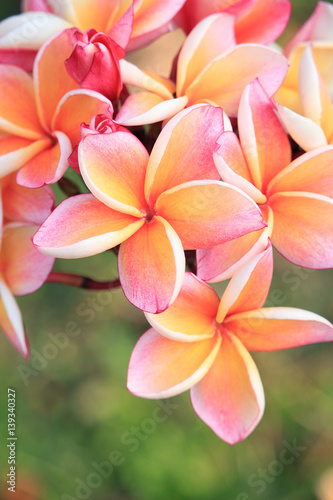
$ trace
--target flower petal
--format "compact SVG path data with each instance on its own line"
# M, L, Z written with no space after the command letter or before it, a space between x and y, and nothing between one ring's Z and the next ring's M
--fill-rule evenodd
M62 258L78 258L90 256L100 253L117 245L134 234L140 228L144 222L132 216L115 211L106 206L90 194L82 194L67 199L58 206L46 220L33 238L34 245L44 254Z
M26 222L38 225L42 224L52 211L54 204L54 195L52 189L47 186L37 189L32 189L21 186L16 183L15 174L8 177L5 185L2 191L4 218L9 221Z
M323 40L332 41L333 6L329 2L319 1L314 11L307 21L303 24L287 45L285 49L286 54L289 54L293 47L303 42Z
M78 89L68 92L60 101L55 112L54 118L51 125L52 130L62 131L70 140L73 147L80 142L80 127L82 123L90 123L93 117L97 115L104 115L112 117L113 111L111 102L105 97L99 93L91 90Z
M16 171L44 150L48 148L52 143L48 140L36 140L34 141L15 136L5 136L0 138L0 164L1 178Z
M234 333L240 339L247 349L254 351L272 351L286 349L309 344L333 341L333 326L329 321L314 313L300 309L285 307L271 307L240 313L226 319L225 324L226 328Z
M69 23L63 19L50 13L30 12L10 17L0 22L0 62L19 66L26 71L32 71L34 61L38 49L53 36L65 29L72 27Z
M133 135L127 132L118 131L110 134L87 135L80 143L78 151L80 170L84 180L88 187L98 199L113 209L139 217L143 216L142 210L146 209L146 202L144 196L144 182L147 164L149 156L147 151L140 141Z
M157 95L164 99L171 99L175 91L175 84L170 80L152 72L142 70L135 65L124 59L119 61L123 83L135 86Z
M333 146L327 146L301 155L292 162L273 179L268 188L269 195L280 192L289 191L299 191L315 193L327 196L333 198Z
M274 226L272 236L272 241L274 246L282 255L295 264L305 267L320 269L333 267L333 220L332 216L333 200L327 197L317 194L297 192L287 192L283 193L277 193L270 198L269 204L274 214Z
M27 12L4 19L0 24L0 48L7 48L33 50L37 51L42 45L60 32L72 26L64 19L55 15L50 12L44 12L41 16L40 8L38 12Z
M183 284L175 302L165 311L159 314L153 314L145 313L147 319L153 328L159 333L173 340L184 342L196 342L213 336L215 332L215 320L216 314L219 304L219 299L214 289L200 280L194 275L187 272L184 277Z
M306 151L308 151L328 145L324 132L320 126L312 121L311 119L303 116L285 107L278 104L278 111L282 121L288 132L297 144Z
M200 418L222 439L230 444L234 444L244 439L250 434L261 419L264 409L264 394L261 380L256 365L248 352L237 338L232 335L224 334L222 340L222 345L212 367L207 374L191 391L191 399L193 407Z
M26 72L19 68L14 66L0 64L0 131L30 139L43 139L44 132L41 127L37 113L33 89L33 82L30 76Z
M225 13L220 14L214 14L204 18L201 22L198 23L185 40L180 52L177 65L177 95L181 96L196 77L213 59L236 45L234 29L235 21L235 17Z
M72 36L77 29L73 28L64 31L49 40L43 46L38 53L35 61L33 70L35 93L38 111L41 122L46 130L51 131L51 123L56 109L60 100L65 94L71 90L79 88L79 85L68 74L64 61L69 58L72 52Z
M262 229L265 225L260 210L253 200L237 188L219 181L192 181L175 187L163 193L156 202L157 213L167 220L178 234L185 249L193 249L209 247L232 240L250 232Z
M158 95L147 92L137 92L127 98L116 118L117 122L126 126L133 126L156 123L172 117L182 110L186 105L188 100L186 96L178 98L165 100Z
M275 41L283 32L288 23L291 13L292 3L288 0L258 0L255 4L254 8L246 15L237 21L235 30L236 34L237 43L250 42L260 43L265 45Z
M224 292L220 302L216 319L220 324L225 317L239 312L246 311L261 307L264 303L267 297L269 289L271 284L273 272L273 255L270 241L267 249L247 262L232 278L229 283Z
M1 256L3 268L3 274L7 284L13 293L18 296L24 295L32 293L41 287L52 269L54 262L54 258L49 256L43 255L34 248L31 239L37 230L38 226L25 225L16 223L5 226L4 231Z
M242 92L247 85L256 78L258 78L266 93L271 96L275 93L280 86L284 78L288 68L288 64L287 59L275 50L256 44L241 44L217 57L208 65L207 65L186 90L186 95L188 96L190 104L200 102L203 98L213 100L217 106L221 106L230 118L237 116L238 106Z
M134 1L134 18L133 29L129 46L129 50L135 50L151 42L162 34L172 29L172 19L185 3L185 0L174 0L171 2L168 0L156 0L152 2L151 0Z
M169 224L160 217L154 217L150 223L146 223L139 231L121 245L118 257L119 276L124 293L128 300L140 309L152 313L162 312L171 305L180 291L185 271L185 259L182 245L177 235Z
M9 340L18 351L27 359L29 358L29 349L24 327L20 310L12 294L6 284L1 279L0 284L0 325Z
M187 181L209 179L219 179L219 175L214 164L212 155L218 138L223 131L223 113L221 109L208 105L197 105L180 112L168 122L160 134L154 146L149 159L145 183L145 195L153 204L159 195L163 192Z
M214 153L213 158L217 169L220 174L223 181L231 184L239 188L251 197L257 203L266 203L266 196L262 194L260 190L255 187L248 165L245 158L238 137L232 132L228 131L223 133L217 141L219 146Z
M270 232L269 226L265 229L247 234L234 240L209 248L197 250L197 274L199 278L207 282L218 282L230 278L249 260L265 250Z
M31 188L38 188L46 184L56 183L63 175L66 171L68 167L68 158L72 151L72 147L70 142L66 135L61 132L55 132L54 134L58 141L55 145L41 152L23 166L17 175L17 182L23 186Z
M258 81L254 81L249 85L245 89L240 102L238 114L239 134L242 147L248 165L255 185L260 191L265 192L268 184L271 179L286 166L291 162L291 147L288 137L275 113L273 104Z
M152 328L140 337L132 353L129 365L127 386L128 390L138 396L152 399L167 398L182 393L190 388L205 376L213 363L218 351L221 341L219 335L199 342L178 342L163 337Z

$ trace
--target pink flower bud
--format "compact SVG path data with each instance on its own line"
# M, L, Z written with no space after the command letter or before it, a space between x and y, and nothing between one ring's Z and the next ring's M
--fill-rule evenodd
M68 73L83 88L97 91L111 100L118 99L122 88L122 83L119 62L119 60L125 56L125 51L113 40L103 33L99 33L93 29L89 29L84 34L80 31L76 31L73 36L73 51L71 55L65 62Z

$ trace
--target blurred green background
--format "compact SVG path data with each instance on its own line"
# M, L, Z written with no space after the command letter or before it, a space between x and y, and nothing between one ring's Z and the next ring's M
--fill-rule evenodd
M13 498L6 490L7 450L5 441L7 425L7 387L15 388L17 404L17 500L71 500L76 499L115 500L253 500L258 498L273 500L330 500L319 492L323 474L333 470L333 346L328 344L317 345L286 351L254 355L263 381L266 397L266 409L263 419L252 435L243 442L232 447L221 441L193 412L187 393L172 399L164 406L155 401L136 398L126 390L127 366L131 352L138 338L148 327L143 315L128 303L120 290L109 292L93 292L67 288L57 284L47 284L36 293L18 300L25 320L32 353L30 361L26 362L14 351L3 335L0 340L2 362L0 366L1 390L0 468L2 483L0 497L4 499ZM332 294L333 271L308 271L299 269L275 254L275 272L268 305L287 305L311 310L333 321ZM112 252L85 260L56 262L57 269L80 272L101 279L116 278L116 260ZM312 13L315 2L292 1L294 8L289 34ZM19 2L0 3L1 18L19 11ZM289 464L282 464L279 456L284 450L294 446L294 460ZM279 290L279 303L274 302L275 290ZM69 338L65 331L77 334Z

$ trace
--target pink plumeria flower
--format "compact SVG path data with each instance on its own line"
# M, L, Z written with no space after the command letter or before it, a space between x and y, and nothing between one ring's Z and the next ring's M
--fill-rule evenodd
M92 28L99 32L103 32L125 49L132 50L142 47L172 29L171 20L183 5L186 0L120 0L116 2L108 0L84 0L86 1L68 0L58 2L43 0L23 0L22 5L24 13L7 19L0 23L0 62L10 64L17 64L27 70L31 70L36 51L53 36L65 29L75 26L83 32ZM25 36L28 31L29 36Z
M323 318L311 312L287 307L262 308L270 286L272 273L272 250L270 244L267 249L251 260L232 278L220 300L212 288L192 274L186 273L181 290L176 300L167 311L157 315L145 314L152 328L142 335L135 347L130 360L128 374L128 389L137 396L154 399L171 397L190 389L193 408L201 419L222 439L231 444L241 441L251 433L261 419L264 409L264 392L258 371L249 351L274 351L308 344L333 341L333 326Z
M240 142L234 132L225 132L218 140L220 146L214 154L216 166L223 180L238 187L248 194L259 206L268 225L263 231L246 235L239 240L210 248L197 251L198 269L198 276L206 281L214 282L229 278L249 259L265 248L268 236L272 238L273 245L282 255L295 264L316 269L329 268L333 266L333 220L332 216L333 202L333 147L329 146L306 153L291 162L291 148L289 139L276 115L274 106L258 82L254 81L245 90L239 107L238 122Z
M331 96L321 77L314 60L312 46L308 45L304 50L302 54L299 66L298 85L301 108L299 113L296 112L284 106L278 105L279 114L288 132L295 141L306 151L312 150L329 144L333 145L333 105Z
M133 94L126 100L116 118L123 125L140 125L164 120L169 118L185 107L203 102L222 107L225 113L230 117L237 116L239 100L244 89L254 78L258 78L268 94L272 95L277 91L285 76L288 68L288 61L283 55L272 49L262 45L251 43L236 45L234 26L235 20L234 16L222 13L209 16L200 22L187 37L179 53L177 68L176 84L151 72L143 71L123 59L120 63L123 82L137 86L144 90Z
M18 185L15 180L15 174L3 178L0 182L1 207L2 211L1 219L0 242L0 327L17 350L25 357L29 358L29 350L21 313L14 297L29 294L40 288L45 281L53 266L54 258L40 254L32 244L31 239L39 226L51 212L54 204L54 196L52 190L48 187L33 190ZM2 227L2 218L6 224Z
M220 177L215 168L212 155L218 138L223 130L223 118L222 109L207 105L199 105L181 112L165 126L158 138L150 155L139 140L131 133L118 131L110 134L87 135L79 144L79 161L81 173L85 182L92 193L73 197L62 202L40 228L34 238L34 244L42 253L65 258L77 258L97 254L120 244L118 259L119 277L126 297L139 308L151 312L161 312L174 301L180 289L185 270L184 249L208 247L262 228L264 224L256 204L239 190L216 180Z
M17 179L20 184L33 188L53 183L60 179L68 167L68 157L80 139L80 123L89 122L95 114L107 114L112 107L111 102L105 97L94 91L80 89L78 84L68 75L64 62L71 54L73 30L66 30L47 43L40 49L34 65L33 78L17 66L0 65L0 133L5 134L0 137L0 177L20 169Z
M241 43L252 42L266 44L273 42L282 34L289 20L291 11L291 4L289 0L237 0L230 2L230 0L187 0L184 6L175 18L175 22L188 34L201 20L209 15L219 12L224 12L232 15L236 17L235 32L237 43Z

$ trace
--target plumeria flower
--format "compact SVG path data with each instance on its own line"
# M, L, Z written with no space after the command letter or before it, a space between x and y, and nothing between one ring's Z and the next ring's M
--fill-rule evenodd
M196 24L209 15L219 12L224 12L232 15L236 17L235 32L237 43L241 43L252 42L266 44L273 42L282 34L289 20L291 11L291 4L289 0L235 0L231 2L228 0L187 0L184 6L176 16L175 21L187 34L196 26Z
M220 146L214 154L214 160L223 180L240 188L250 196L259 206L268 225L263 231L246 235L239 240L220 245L214 248L197 251L198 269L198 276L206 281L218 281L228 278L250 258L265 248L267 238L271 236L273 245L282 255L295 264L316 269L329 268L333 266L333 146L327 146L304 154L291 162L291 147L288 137L275 113L273 104L267 96L258 82L254 81L245 89L239 108L238 123L240 142L234 132L225 132L218 140Z
M209 16L200 22L187 37L179 54L177 66L177 79L175 84L171 81L149 72L143 71L123 59L120 63L123 81L141 88L144 92L137 92L131 95L125 102L116 118L122 125L138 125L160 121L171 117L185 107L203 102L222 107L225 113L230 117L236 117L240 98L244 89L254 78L258 78L268 94L273 95L282 83L288 68L288 63L285 57L277 51L259 44L249 43L236 45L234 26L235 22L234 16L222 13Z
M326 2L318 2L315 11L287 45L284 52L288 57L290 64L289 70L283 83L273 98L280 104L298 113L302 114L302 107L301 97L299 93L298 78L300 71L305 72L299 68L303 52L310 44L312 47L312 55L318 72L324 84L333 98L333 92L333 4ZM313 74L313 69L311 69L309 74ZM304 69L304 59L302 64Z
M284 106L278 105L279 114L288 132L295 141L306 151L312 150L329 144L333 144L333 103L329 91L325 85L316 66L312 52L312 46L308 45L304 50L302 54L299 66L298 84L301 107L301 112L297 113Z
M49 186L33 190L18 185L15 180L15 173L0 180L0 187L2 218L5 224L3 228L1 220L0 241L0 327L17 350L25 357L29 358L29 350L21 313L14 297L29 294L40 288L45 281L53 266L54 258L40 254L32 245L31 238L41 224L50 213L54 204L54 195Z
M104 251L121 243L118 258L119 277L126 297L139 308L154 313L165 310L175 299L180 289L185 270L184 249L208 247L260 229L264 226L260 212L255 203L238 189L215 180L219 178L212 156L218 138L223 130L223 110L207 105L199 105L179 113L164 127L155 144L150 156L140 141L132 134L120 131L103 134L89 134L80 142L78 155L81 173L85 182L92 193L71 197L60 204L40 228L33 240L37 248L45 254L66 258L74 258L90 256Z
M201 419L222 439L231 444L237 443L249 435L261 419L264 409L264 392L258 371L249 351L274 351L308 344L333 341L333 326L323 318L311 312L287 307L276 307L262 308L270 286L272 273L272 250L270 244L267 249L251 260L231 279L221 299L211 287L190 273L186 273L180 293L168 310L157 315L145 314L152 327L138 341L131 356L128 373L128 389L137 396L154 399L171 397L190 389L193 408Z
M80 89L78 85L67 73L64 61L72 53L72 40L73 30L66 30L47 43L40 49L34 65L33 77L16 66L0 65L0 133L5 134L0 137L0 177L20 169L17 178L19 183L28 187L37 187L55 182L60 179L68 167L67 159L73 148L80 141L80 124L91 120L94 115L108 113L112 106L108 99L95 91Z
M172 29L171 20L183 5L185 0L129 0L120 0L116 2L108 0L84 0L65 0L60 2L52 0L22 0L23 14L11 17L0 23L0 62L10 64L17 64L27 70L31 69L33 60L38 49L53 36L65 29L75 26L83 32L91 28L99 32L103 32L125 49L133 50L147 44Z

